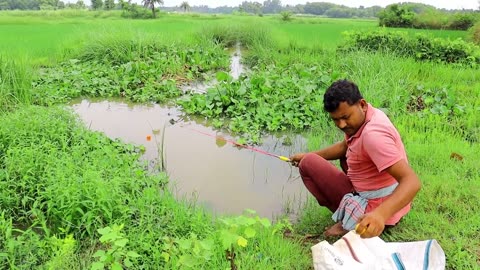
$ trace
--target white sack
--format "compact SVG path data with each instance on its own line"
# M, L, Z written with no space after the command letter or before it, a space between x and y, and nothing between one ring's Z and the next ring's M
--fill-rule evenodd
M325 241L320 242L312 247L313 263L315 270L341 270L345 269L366 270L425 270L445 270L445 256L444 252L436 240L430 240L411 242L400 242L388 243L377 237L363 239L352 230L332 245Z

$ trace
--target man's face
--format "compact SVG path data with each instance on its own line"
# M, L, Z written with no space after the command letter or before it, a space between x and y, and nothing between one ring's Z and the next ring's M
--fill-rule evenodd
M341 102L338 108L333 112L329 113L336 126L349 136L353 136L359 129L363 124L365 120L367 108L367 104L365 100L361 99L361 100L354 104L350 105L346 102Z

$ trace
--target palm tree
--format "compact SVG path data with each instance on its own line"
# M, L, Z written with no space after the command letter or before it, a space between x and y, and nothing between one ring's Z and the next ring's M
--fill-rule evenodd
M164 4L163 0L142 0L142 2L145 8L150 8L152 10L153 18L157 17L156 16L155 11L155 3L159 3L157 4L162 5Z
M180 6L180 8L184 10L184 12L186 12L188 8L189 10L190 8L190 7L187 1L183 1Z

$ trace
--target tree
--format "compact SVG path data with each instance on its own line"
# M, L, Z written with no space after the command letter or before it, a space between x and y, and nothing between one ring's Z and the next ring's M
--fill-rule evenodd
M282 10L281 1L279 0L265 0L263 4L263 13L267 14L271 14L278 13Z
M55 10L57 9L59 0L39 0L39 6L41 10Z
M91 0L91 8L95 10L101 9L103 5L103 1L101 0Z
M107 10L111 10L115 8L115 4L114 0L105 0L104 5L104 9Z
M10 4L5 0L1 0L0 3L0 10L10 10L11 8L10 9Z
M66 3L65 6L66 8L73 9L86 9L86 6L84 2L82 1L84 0L79 0L75 3Z
M335 7L327 10L324 14L325 16L333 18L348 18L352 17L353 9L351 9L347 7L344 8L340 7Z
M383 11L379 13L379 22L380 26L395 27L412 27L415 13L409 9L411 8L407 5L393 4L387 6Z
M239 11L247 13L260 14L262 9L262 4L258 2L254 2L244 1L239 5Z
M163 0L142 0L142 2L145 8L150 8L152 11L153 18L157 17L156 16L155 11L155 3L158 3L159 5L163 5Z
M322 15L328 10L331 8L338 6L336 5L331 3L321 2L313 2L311 3L307 2L304 7L304 12L309 14Z
M86 7L86 6L83 0L77 0L76 4L75 4L77 9L85 9Z
M187 1L183 1L180 6L180 8L184 10L184 12L185 12L190 9L190 6Z

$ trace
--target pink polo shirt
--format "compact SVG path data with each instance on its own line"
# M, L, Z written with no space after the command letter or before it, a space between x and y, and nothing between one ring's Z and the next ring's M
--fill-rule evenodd
M387 116L381 111L368 104L365 122L353 136L346 136L347 145L348 147L346 156L347 158L348 170L347 175L356 191L364 191L377 190L392 185L398 181L385 170L402 159L408 162L403 143L398 132ZM386 222L387 225L395 225L410 209L411 204L409 203ZM387 197L369 200L366 212L370 212L381 204L388 196Z

